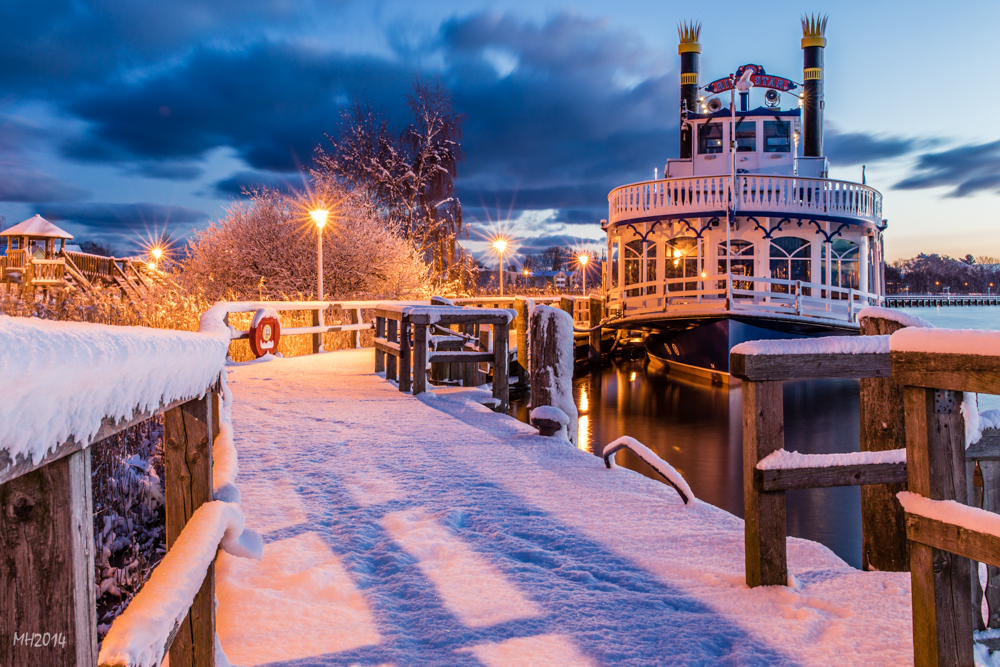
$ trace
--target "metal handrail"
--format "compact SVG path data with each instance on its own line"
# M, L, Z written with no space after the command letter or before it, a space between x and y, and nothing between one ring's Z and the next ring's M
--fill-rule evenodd
M623 449L627 449L635 455L667 482L670 486L674 488L682 499L685 504L689 504L691 500L681 489L681 488L665 475L657 468L647 461L626 442L619 442L612 447L604 450L603 456L606 468L611 469L611 457L617 452Z

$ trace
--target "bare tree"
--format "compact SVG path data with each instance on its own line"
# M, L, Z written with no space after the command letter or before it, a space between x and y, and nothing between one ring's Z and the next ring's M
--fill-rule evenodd
M567 253L565 249L557 246L551 246L540 252L542 264L550 270L555 271L562 270L566 261Z

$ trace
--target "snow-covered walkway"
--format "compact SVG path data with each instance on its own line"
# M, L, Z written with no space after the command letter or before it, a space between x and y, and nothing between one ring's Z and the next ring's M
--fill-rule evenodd
M796 588L747 589L743 580L743 521L706 504L684 507L672 488L624 469L606 470L601 460L454 394L413 399L374 374L371 349L308 356L231 368L232 414L240 460L239 482L248 526L265 535L263 563L220 554L217 570L218 634L232 665L692 665L911 665L909 574L858 573L820 544L790 539L789 558Z

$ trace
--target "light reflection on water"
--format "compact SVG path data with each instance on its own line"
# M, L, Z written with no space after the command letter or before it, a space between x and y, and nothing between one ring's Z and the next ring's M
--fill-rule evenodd
M741 399L740 384L719 388L647 367L645 360L617 362L592 375L576 379L573 388L579 411L579 448L594 452L623 435L633 436L677 469L685 478L698 498L743 517ZM806 453L858 452L860 439L859 388L858 380L794 381L784 384L785 448ZM810 539L826 545L852 566L861 567L860 491L857 487L787 491L787 534ZM1000 329L1000 308L968 307L960 308L918 308L905 310L942 327ZM618 463L652 478L659 479L636 457L624 449L617 457ZM527 422L526 400L513 402L510 413ZM997 397L980 397L981 408L1000 407Z

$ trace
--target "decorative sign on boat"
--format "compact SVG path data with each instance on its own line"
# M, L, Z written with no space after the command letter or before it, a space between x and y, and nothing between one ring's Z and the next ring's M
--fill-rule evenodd
M767 75L763 67L753 64L748 64L740 67L733 76L721 78L706 85L705 90L712 94L717 94L734 88L734 84L748 69L754 72L751 78L752 86L773 89L786 92L793 90L799 86L789 79L770 75Z

